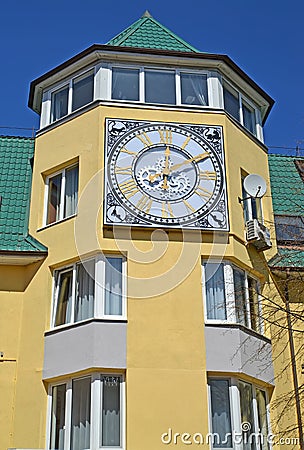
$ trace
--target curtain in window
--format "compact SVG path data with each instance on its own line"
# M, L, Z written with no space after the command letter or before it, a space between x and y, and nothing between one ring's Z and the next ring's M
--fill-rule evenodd
M50 450L64 450L65 422L65 407L66 389L66 385L64 384L62 385L54 386L52 390L52 400L51 431L50 446Z
M49 179L48 196L48 203L47 220L47 224L49 224L58 221L60 217L60 203L61 191L62 175L60 174Z
M251 443L249 439L250 434L255 432L253 417L253 401L252 388L251 384L240 381L239 382L240 401L241 413L241 423L250 423L250 429L247 433L243 432L243 450L255 450L256 448L254 438Z
M206 289L207 311L207 318L210 319L226 320L227 316L226 311L225 286L224 279L224 269L223 264L205 263L205 277Z
M257 281L254 279L248 276L248 292L249 300L250 314L251 328L256 331L260 333L260 315L258 297L258 292Z
M115 377L105 377L103 383L103 395L102 418L102 446L110 447L115 446L120 446L120 386L119 379Z
M78 198L78 166L71 168L66 170L65 175L66 179L65 190L65 206L64 217L67 217L71 215L75 214L77 208Z
M228 380L209 380L209 383L211 391L211 399L212 421L212 430L213 434L217 433L214 439L214 447L219 448L228 448L232 447L231 437L232 436L228 434L231 433L231 415L230 411L229 388L229 384Z
M73 273L72 268L71 270L64 272L59 273L58 277L57 292L57 302L55 320L55 326L61 325L67 323L71 322L72 300L72 291Z
M236 319L237 323L244 324L242 325L248 326L248 321L246 307L246 302L245 279L245 273L240 270L233 268L234 290L235 303L236 315Z
M90 420L91 398L91 378L82 378L84 379L73 380L72 389L72 412L71 435L71 450L85 450L90 449L90 426L91 428Z
M52 96L52 120L55 121L68 114L68 98L69 88L67 87L59 91L55 92Z
M205 106L208 104L207 81L206 75L188 74L181 73L181 83L182 103L187 104L201 105Z
M122 315L122 258L108 257L105 261L105 312L104 310L105 315Z
M264 450L269 450L269 443L267 439L269 431L268 429L267 416L267 409L266 396L265 392L257 388L256 389L256 396L258 413L258 417L259 433L261 433L263 437L263 439L261 443L261 449Z
M95 260L85 261L83 264L77 264L76 277L76 284L77 282L76 291L75 310L75 314L74 318L75 322L83 320L90 318L94 316L94 304L95 282Z

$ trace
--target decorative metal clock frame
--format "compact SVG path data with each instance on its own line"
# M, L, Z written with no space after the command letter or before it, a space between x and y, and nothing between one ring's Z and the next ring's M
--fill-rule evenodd
M117 119L106 119L105 148L105 177L104 224L149 227L179 228L229 231L227 207L226 180L222 131L222 127L217 126L153 122Z

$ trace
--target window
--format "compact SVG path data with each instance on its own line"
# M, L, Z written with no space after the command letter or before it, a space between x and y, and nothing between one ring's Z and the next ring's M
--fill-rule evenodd
M208 382L209 388L209 396L211 420L212 446L213 449L234 448L233 436L235 431L238 443L242 434L242 450L269 450L268 435L269 437L269 419L267 409L267 396L266 391L250 383L232 378L232 379L209 378Z
M67 84L51 93L51 122L58 120L85 105L93 101L94 91L94 72L86 72L86 73L71 79Z
M45 221L46 225L53 223L73 215L76 213L78 198L78 165L75 165L62 170L54 175L50 176L46 179L46 217Z
M145 101L149 103L174 104L176 103L175 82L175 72L163 71L149 70L145 70Z
M122 375L113 375L94 373L93 375L68 380L57 385L51 386L49 391L50 413L50 428L48 450L82 450L108 448L122 448L124 439L123 433L124 383Z
M229 83L225 82L223 86L224 104L225 110L239 122L248 130L257 137L257 128L256 113L257 109L238 91L232 87Z
M202 75L198 74L184 73L183 72L180 74L181 82L181 101L183 104L196 105L200 105L204 106L208 105L207 74Z
M244 186L244 181L245 177L242 177L242 200L244 215L244 219L246 223L249 220L256 219L261 223L263 223L262 206L262 199L259 197L252 197L245 191Z
M262 325L259 298L259 285L256 279L250 276L244 271L234 266L228 262L205 262L203 265L203 279L205 302L206 317L207 321L213 321L231 323L238 323L252 329L257 332L262 333Z
M124 268L124 261L122 257L114 256L100 257L98 257L77 263L65 269L55 271L54 278L55 282L54 297L54 309L52 323L53 327L74 323L95 317L121 318L126 315L125 307L124 276L123 272Z
M287 244L294 244L298 243L299 244L304 242L304 217L298 216L291 216L275 215L275 226L276 230L277 240L283 242Z
M139 70L137 69L118 68L112 67L112 93L111 98L114 99L122 100L139 101Z

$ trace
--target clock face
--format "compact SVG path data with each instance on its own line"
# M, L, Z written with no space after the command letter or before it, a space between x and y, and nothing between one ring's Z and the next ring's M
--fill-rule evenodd
M226 203L225 172L224 168L221 127L214 127L199 125L188 125L106 119L106 140L105 214L104 219L105 224L112 224L146 226L179 227L202 229L228 229Z

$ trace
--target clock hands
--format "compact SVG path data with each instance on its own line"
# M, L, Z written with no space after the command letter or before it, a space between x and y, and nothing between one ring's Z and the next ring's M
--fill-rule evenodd
M182 162L171 167L171 171L173 171L186 164L188 164L192 162L200 162L200 161L205 159L210 156L208 152L204 152L206 153L202 153L192 158L186 160Z

